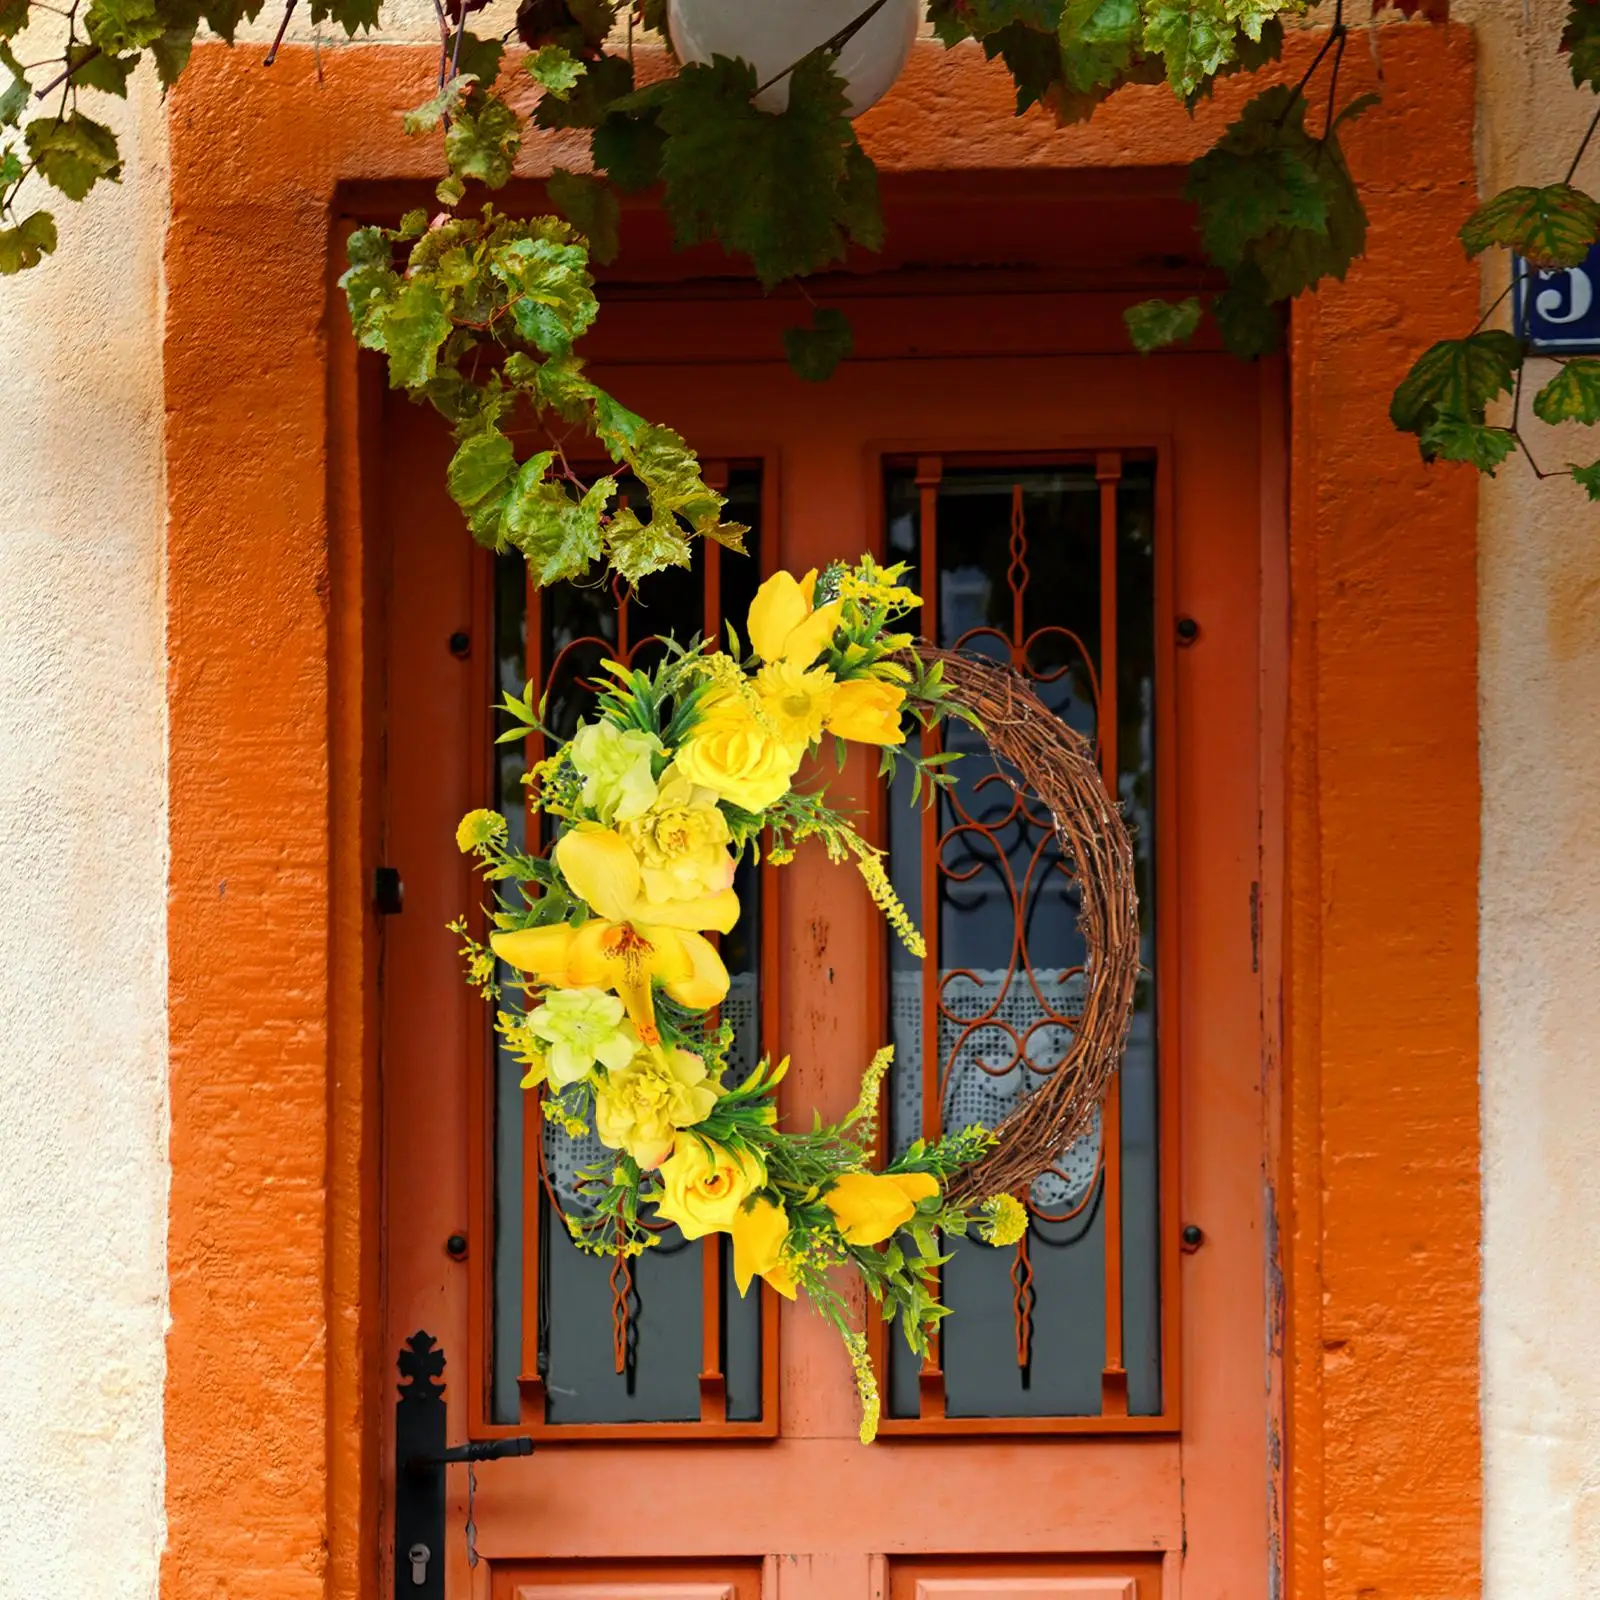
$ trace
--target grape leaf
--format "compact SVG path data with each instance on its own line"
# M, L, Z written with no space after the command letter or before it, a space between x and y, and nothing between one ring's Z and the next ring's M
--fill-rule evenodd
M634 193L648 188L659 181L665 136L659 125L657 113L653 110L646 115L637 117L619 113L606 116L592 132L591 157L597 171L604 171L616 187L624 193Z
M554 458L550 451L530 458L518 471L505 502L501 528L503 542L523 553L536 583L543 585L583 577L603 552L601 521L617 486L613 478L602 477L575 501L563 484L552 481L545 475Z
M545 43L526 58L525 67L529 74L547 93L564 100L587 71L586 65L557 43Z
M1087 91L1119 84L1141 52L1142 22L1136 0L1066 0L1058 27L1058 44L1062 79L1073 90Z
M22 65L5 41L0 38L0 62L11 75L11 81L0 95L0 127L15 126L30 100L31 87Z
M1217 295L1212 304L1212 312L1225 346L1231 354L1242 359L1255 359L1274 353L1282 342L1282 318L1275 303L1268 298L1264 282L1258 274L1241 271L1235 274L1227 289Z
M1547 269L1580 266L1600 234L1600 202L1568 184L1560 183L1543 187L1523 186L1505 190L1480 207L1460 229L1460 237L1468 257L1475 257L1494 244L1514 251L1534 266Z
M68 55L73 83L79 87L93 89L126 98L128 80L138 61L137 55L120 57L109 55L95 45L82 44L71 47Z
M500 519L518 467L512 442L491 422L461 437L447 470L447 488L467 517L469 529L476 540L494 549L500 542Z
M1492 476L1515 447L1516 437L1510 430L1455 416L1441 415L1421 433L1420 444L1424 460L1438 459L1465 462Z
M1144 0L1143 51L1163 56L1169 83L1180 96L1189 97L1235 59L1243 41L1260 41L1264 29L1284 8L1283 0Z
M1483 426L1488 402L1512 388L1524 354L1520 342L1503 330L1485 330L1462 339L1440 341L1425 351L1396 390L1390 408L1391 421L1402 431L1417 434L1425 461L1442 452L1441 443L1457 448L1474 448L1483 441L1462 438L1458 432L1447 432L1441 439L1435 431L1440 427ZM1454 455L1451 459L1471 459L1470 455Z
M0 0L0 39L7 39L19 33L28 21L31 0Z
M37 265L44 255L53 253L57 244L57 232L54 218L49 212L37 211L24 218L13 227L0 228L0 275L10 275Z
M505 44L497 38L482 38L469 31L463 33L458 50L455 54L456 75L474 77L485 91L491 89L496 82L505 52Z
M408 135L416 135L434 130L446 118L454 115L460 108L465 97L475 88L477 79L459 73L450 79L428 100L406 112L402 119L403 131Z
M595 128L605 121L616 102L631 95L634 81L632 64L625 56L603 55L586 63L584 73L564 96L548 94L540 98L532 119L538 126L550 129L575 128Z
M849 356L853 347L853 329L847 316L837 309L819 307L814 310L811 327L795 327L784 330L783 340L790 368L805 381L820 382L831 377L839 362Z
M169 88L174 85L189 61L200 18L198 6L184 6L180 15L177 7L168 5L165 14L166 26L163 32L149 47L149 54L155 65L162 88ZM262 7L258 3L241 9L240 15L245 19L253 18ZM235 21L231 15L226 20Z
M14 147L6 146L0 153L0 190L19 182L25 174L23 164Z
M353 37L358 30L370 31L377 26L381 0L312 0L310 19L314 25L326 21L330 21L344 28L347 35Z
M90 42L109 54L118 55L146 48L161 36L167 25L160 13L155 0L93 0L84 17L84 26Z
M379 340L375 347L383 350L389 357L389 383L392 388L417 387L431 379L436 371L438 350L452 331L440 291L424 280L405 281L375 324Z
M1575 85L1600 92L1600 7L1591 0L1573 0L1559 45L1560 52L1568 55L1571 74Z
M930 0L928 16L937 37L948 47L968 38L983 38L1017 24L1045 32L1053 32L1058 26L1062 10L1062 0Z
M619 234L620 207L616 195L602 179L556 168L547 182L547 192L551 202L564 218L588 240L590 256L603 263L608 263L616 258L620 247Z
M461 181L476 179L492 189L502 187L509 179L521 142L521 125L516 113L498 96L474 94L465 108L456 113L445 138L445 155L453 177Z
M1201 304L1197 296L1178 301L1157 298L1144 301L1125 309L1123 316L1132 342L1138 351L1145 353L1191 338L1198 328L1201 315Z
M117 142L112 130L74 111L64 118L46 117L33 119L25 129L26 142L42 176L71 200L81 200L101 178L119 182L121 168Z
M592 279L587 269L587 255L582 245L553 233L548 222L539 235L518 237L493 250L488 259L490 272L505 285L512 318L520 335L546 355L564 355L592 323L597 312Z
M1573 479L1583 487L1591 500L1600 501L1600 460L1588 466L1572 466L1571 473Z
M880 233L874 196L863 193L860 164L851 165L856 139L845 112L845 87L823 54L808 56L792 73L788 107L777 115L758 110L751 101L757 85L754 67L718 56L709 65L686 65L661 101L660 121L667 138L662 160L666 205L680 247L716 237L727 250L749 256L761 282L768 288L788 277L804 275L843 257L850 235L869 243Z
M231 45L234 41L236 30L241 23L254 20L264 7L264 0L204 0L199 12L207 27ZM169 15L169 31L174 23Z
M1534 414L1542 421L1552 424L1570 421L1590 425L1600 422L1600 358L1567 360L1555 377L1538 392L1532 403Z
M1016 111L1019 116L1035 103L1046 104L1061 85L1063 76L1063 53L1056 36L1016 21L983 39L982 44L987 59L1001 58L1016 85Z

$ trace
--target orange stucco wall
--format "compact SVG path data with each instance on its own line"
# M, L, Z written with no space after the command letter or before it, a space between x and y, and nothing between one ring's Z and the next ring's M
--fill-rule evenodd
M398 115L429 75L425 50L286 51L272 72L206 46L173 97L167 340L171 820L170 991L172 1058L171 1332L166 1400L169 1600L364 1594L373 1582L373 1409L387 1382L374 1357L376 1262L368 870L361 484L354 368L331 293L340 184L430 177L437 152L400 136ZM1387 96L1349 141L1374 216L1369 259L1296 312L1293 326L1287 580L1264 620L1275 668L1262 684L1268 743L1264 960L1282 963L1284 1011L1266 1020L1271 1195L1283 1243L1285 1566L1294 1596L1454 1600L1477 1590L1479 1557L1474 486L1465 473L1426 474L1383 420L1385 396L1416 347L1472 319L1477 287L1452 238L1472 194L1473 47L1465 31L1401 26L1350 52L1343 81ZM1131 92L1087 127L1060 134L1040 117L1012 120L1005 83L975 59L927 49L862 129L884 168L1159 167L1199 152L1245 89L1230 83L1193 124L1158 92ZM569 141L526 152L529 174L579 158ZM1282 484L1266 484L1267 526L1282 528Z

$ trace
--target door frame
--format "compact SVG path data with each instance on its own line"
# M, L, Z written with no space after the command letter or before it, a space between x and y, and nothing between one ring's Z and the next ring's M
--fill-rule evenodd
M202 45L172 99L167 325L171 1138L164 1596L203 1600L218 1589L354 1599L374 1595L378 1414L392 1397L391 1353L377 1349L376 934L368 888L378 853L372 780L380 737L369 639L383 612L371 528L371 367L356 362L336 290L341 215L392 210L432 174L433 146L401 137L396 115L426 78L427 48L284 49L271 73L247 70L220 45ZM1384 113L1356 125L1350 145L1373 215L1373 258L1293 311L1283 478L1261 486L1281 568L1267 621L1277 665L1263 684L1263 877L1251 915L1261 952L1269 1145L1262 1206L1275 1240L1263 1360L1282 1354L1279 1568L1297 1598L1370 1587L1464 1595L1479 1585L1476 660L1475 477L1423 469L1381 422L1383 398L1418 347L1476 313L1476 287L1451 242L1473 192L1474 49L1466 28L1382 27ZM970 53L917 49L910 85L861 124L886 176L976 167L1175 198L1171 164L1199 153L1251 85L1227 82L1194 121L1113 102L1090 125L1060 135L1040 116L1010 120L1004 84ZM562 159L554 139L524 152L530 178ZM1359 51L1347 63L1354 90L1374 86L1375 62ZM1415 168L1403 127L1427 129L1428 169ZM1292 79L1316 43L1294 38L1280 71ZM1427 1308L1410 1331L1394 1327L1399 1305Z

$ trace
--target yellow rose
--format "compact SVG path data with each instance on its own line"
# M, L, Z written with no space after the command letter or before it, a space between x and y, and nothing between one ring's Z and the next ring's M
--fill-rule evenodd
M697 1053L675 1048L640 1051L626 1067L608 1071L596 1088L595 1127L600 1140L610 1148L626 1150L644 1169L659 1166L672 1152L676 1132L705 1120L721 1091L708 1081L704 1061Z
M901 719L905 695L901 687L872 678L846 680L835 686L826 717L827 730L848 740L879 745L901 744L905 738Z
M711 790L695 786L674 763L661 774L656 801L643 816L619 824L618 830L639 859L645 898L657 903L698 899L732 886L735 863L727 848L730 830Z
M738 1154L687 1133L677 1136L672 1154L660 1168L665 1191L656 1206L659 1216L678 1225L686 1239L693 1240L711 1232L729 1232L745 1200L766 1181L765 1169L758 1159L746 1153Z
M939 1194L938 1181L927 1173L891 1174L844 1173L823 1197L840 1233L849 1244L869 1246L883 1242L914 1215L918 1201Z
M678 769L689 781L750 812L758 814L786 794L800 757L764 724L736 691L722 691L709 696L703 705L701 718L675 756Z
M763 711L784 743L804 749L821 737L825 718L831 709L835 687L834 675L825 667L801 668L788 661L778 661L762 667L755 680Z
M737 1213L731 1226L734 1274L741 1297L745 1294L753 1277L760 1276L778 1292L791 1300L796 1296L796 1283L792 1270L782 1261L782 1248L788 1236L790 1223L784 1206L758 1195L750 1205Z

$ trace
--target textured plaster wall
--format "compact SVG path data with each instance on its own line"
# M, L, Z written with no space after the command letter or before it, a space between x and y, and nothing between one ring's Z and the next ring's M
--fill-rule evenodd
M1481 748L1484 807L1480 956L1485 1189L1484 1372L1486 1581L1491 1600L1586 1600L1600 1588L1600 1297L1593 1187L1600 1150L1600 574L1600 513L1569 480L1538 483L1514 465L1485 487L1480 518ZM1566 6L1556 0L1485 0L1473 8L1483 36L1480 178L1486 194L1512 183L1548 183L1562 178L1595 103L1577 92L1551 50ZM1547 468L1600 455L1592 429L1565 440L1541 429L1535 449ZM1600 146L1587 156L1577 180L1592 192L1600 188Z
M0 1507L0 1600L128 1600L153 1594L163 1527L161 1390L165 1309L166 1097L164 906L166 866L159 255L165 205L164 126L158 98L148 89L116 112L130 158L124 181L84 209L60 206L61 253L45 270L0 282Z

